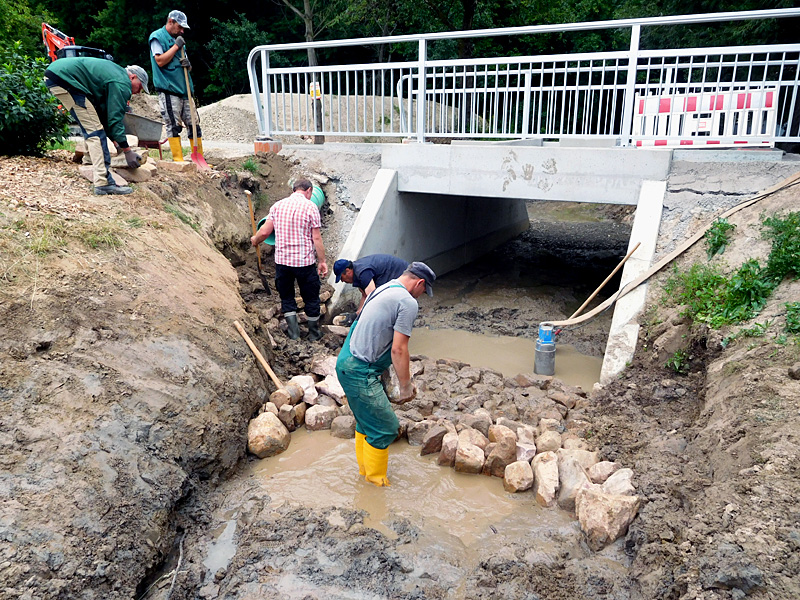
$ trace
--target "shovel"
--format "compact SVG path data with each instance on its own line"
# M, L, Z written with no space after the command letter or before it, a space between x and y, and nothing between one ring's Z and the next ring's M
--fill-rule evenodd
M262 284L267 295L271 295L271 291L266 277L262 270L260 244L256 246L258 271ZM251 192L245 189L245 193L247 197L252 227L253 235L256 235L257 231L256 222L254 216L254 212L251 197Z
M210 170L210 167L198 149L197 140L197 114L191 91L188 73L188 68L183 67L191 113L193 137L191 141L192 145L191 159L197 166L199 170ZM182 58L185 58L185 48L181 47Z

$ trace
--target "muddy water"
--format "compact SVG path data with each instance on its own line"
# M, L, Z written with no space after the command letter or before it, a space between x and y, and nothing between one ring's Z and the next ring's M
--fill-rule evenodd
M536 504L531 493L513 494L505 493L501 479L456 473L453 469L436 466L435 455L420 457L418 448L399 440L390 447L389 470L391 488L378 488L365 482L358 474L353 441L333 438L328 431L310 432L300 430L293 432L290 447L280 455L251 463L243 476L256 480L275 506L288 502L318 509L334 506L366 511L365 525L375 528L390 538L397 538L390 524L404 518L420 531L419 537L403 551L412 554L424 553L434 560L465 566L471 562L475 547L518 539L529 539L542 554L555 556L564 551L563 542L557 545L550 540L557 534L576 539L577 524L565 513L556 509L543 509ZM236 510L230 510L220 517L228 522L213 532L216 538L208 549L204 564L212 573L226 566L235 553Z
M475 366L493 369L513 378L516 374L533 372L535 351L535 342L531 339L506 336L494 336L478 334L461 330L420 328L413 331L409 347L412 354L419 354L439 358L452 358ZM582 387L586 391L591 391L593 384L599 380L602 363L602 358L582 354L569 344L557 344L555 376L568 384Z

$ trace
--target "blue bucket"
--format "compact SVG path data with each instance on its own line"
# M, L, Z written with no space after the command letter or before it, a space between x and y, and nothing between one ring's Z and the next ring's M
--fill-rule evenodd
M318 209L321 208L325 200L324 193L320 187L314 186L312 189L311 201L316 205ZM275 246L275 235L274 231L264 240L264 243ZM263 225L267 218L268 217L264 217L258 221L257 229L260 229Z
M538 333L538 337L539 341L543 344L548 344L555 343L555 337L554 328L552 324L548 323L540 323Z

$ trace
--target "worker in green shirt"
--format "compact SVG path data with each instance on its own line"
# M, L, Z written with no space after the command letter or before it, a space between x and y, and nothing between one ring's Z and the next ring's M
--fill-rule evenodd
M72 115L80 127L92 162L94 191L95 195L120 194L130 194L133 190L129 186L117 186L109 170L111 158L107 142L108 138L125 153L126 162L131 169L141 165L141 158L128 144L123 119L131 95L144 90L147 94L149 78L143 68L133 65L123 68L106 59L86 57L72 57L55 60L45 71L45 82L49 90Z

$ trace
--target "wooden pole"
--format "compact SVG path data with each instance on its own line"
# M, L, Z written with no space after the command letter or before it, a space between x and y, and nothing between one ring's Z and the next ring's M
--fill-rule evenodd
M575 317L583 311L586 307L618 271L631 256L639 247L641 243L639 242L622 260L616 267L585 302L568 318L571 319Z
M278 389L283 389L284 387L260 352L255 346L250 338L238 321L234 321L234 325L246 342L256 358L261 365L262 366Z

